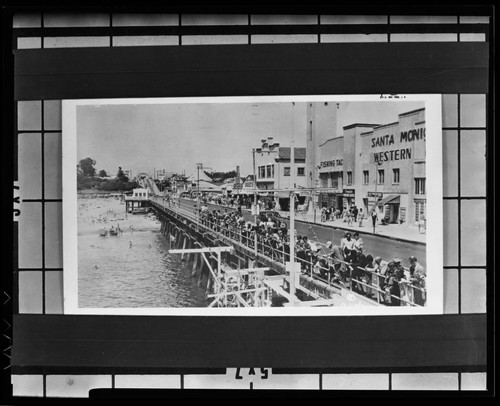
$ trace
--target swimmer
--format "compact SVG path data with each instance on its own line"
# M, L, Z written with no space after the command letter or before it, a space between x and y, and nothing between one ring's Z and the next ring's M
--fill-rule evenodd
M129 241L129 248L132 248L132 243L133 242Z
M95 264L94 267L97 271L98 267L97 264L96 266Z

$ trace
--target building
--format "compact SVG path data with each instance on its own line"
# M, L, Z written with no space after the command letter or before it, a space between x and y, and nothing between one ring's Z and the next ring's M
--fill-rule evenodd
M241 190L241 194L253 194L255 190L254 177L253 175L249 175L244 178Z
M363 207L368 211L375 207L380 217L391 223L401 223L414 224L426 218L426 193L425 189L426 179L425 161L426 155L425 130L425 108L416 110L400 114L398 122L378 126L369 131L362 132L359 138L360 152L360 157L357 161L356 185L356 203L359 207Z
M381 124L356 123L343 127L343 135L328 139L319 145L320 150L317 182L322 189L319 195L318 207L350 208L355 205L367 214L376 209L379 218L389 223L413 224L424 219L426 214L426 205L425 184L426 180L425 163L425 108L415 110L400 114L397 122L380 125Z
M318 187L320 183L319 178L320 162L322 161L321 154L321 146L327 141L342 135L339 126L338 116L339 104L330 102L308 102L306 112L307 125L306 136L306 179L307 177L306 187L311 188Z
M123 174L130 180L132 180L132 170L128 169L122 169Z
M177 194L190 191L192 187L192 181L185 175L173 175L170 179L171 185L171 189L172 193Z
M266 140L262 140L262 146L254 150L254 157L256 176L256 183L260 196L269 196L284 210L288 209L289 201L289 194L283 189L305 188L307 183L306 174L306 148L298 147L294 147L294 163L291 162L291 147L283 147L278 143L273 143L271 137ZM302 204L306 195L299 196L299 204ZM293 170L296 178L292 185L292 172Z
M155 177L154 179L161 181L165 180L167 176L167 172L166 169L158 169L160 170L155 170Z
M149 193L148 189L144 188L135 188L137 189L133 189L132 198L133 199L143 199L147 200L149 197Z

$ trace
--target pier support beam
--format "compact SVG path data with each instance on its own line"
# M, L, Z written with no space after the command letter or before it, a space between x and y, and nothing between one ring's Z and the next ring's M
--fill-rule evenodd
M182 246L183 251L185 248L186 250L186 245L188 237L186 236L181 236ZM181 254L181 259L185 259L184 258L185 253L184 253Z

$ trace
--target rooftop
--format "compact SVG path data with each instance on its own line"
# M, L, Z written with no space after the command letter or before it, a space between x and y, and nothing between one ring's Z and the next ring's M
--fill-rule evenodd
M343 127L344 131L345 130L358 127L372 128L375 127L380 126L380 124L359 123L358 123L354 123Z
M338 136L328 139L318 146L320 146L320 147L331 141L339 139L343 139L344 138L343 134L342 136Z
M399 124L399 121L394 122L381 125L378 126L373 129L376 130L378 129L387 127L397 125Z
M399 114L399 118L400 117L413 114L417 113L421 111L425 111L425 107L423 108L417 109L407 112Z

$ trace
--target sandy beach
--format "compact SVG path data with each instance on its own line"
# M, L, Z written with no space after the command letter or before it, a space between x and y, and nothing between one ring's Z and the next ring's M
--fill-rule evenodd
M125 212L125 204L121 204L120 200L113 197L85 198L78 197L78 235L86 235L93 234L97 235L99 230L104 228L109 231L111 227L115 228L119 227L123 234L130 233L137 231L147 231L158 230L160 227L160 222L155 218L153 214L144 215L144 214L135 215Z

